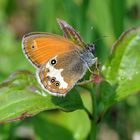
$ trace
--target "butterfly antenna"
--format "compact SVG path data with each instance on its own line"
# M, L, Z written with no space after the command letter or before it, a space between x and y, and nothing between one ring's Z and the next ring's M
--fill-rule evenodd
M109 36L103 36L99 38L94 41L93 43L97 43L95 42L99 41L104 38L111 37Z
M109 37L111 36L105 36L107 35L103 36L95 40L93 43L95 43L103 38ZM91 25L91 30L95 30L96 29L92 26Z

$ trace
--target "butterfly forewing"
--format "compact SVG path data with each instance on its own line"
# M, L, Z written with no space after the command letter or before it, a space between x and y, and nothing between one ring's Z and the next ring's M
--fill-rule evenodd
M81 47L83 47L81 48L85 47L85 44L82 38L79 34L73 27L63 20L59 19L57 19L57 21L64 34L65 37L73 41L74 42L76 42L74 43Z
M26 56L32 63L33 64L37 67L39 67L43 64L49 59L57 55L68 52L74 50L76 50L78 46L77 46L71 41L63 37L51 34L43 33L31 33L24 36L22 42L23 50Z

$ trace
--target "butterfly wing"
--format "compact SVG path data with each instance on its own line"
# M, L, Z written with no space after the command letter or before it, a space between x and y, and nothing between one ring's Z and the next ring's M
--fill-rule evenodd
M79 55L76 54L79 52L75 51L71 51L63 54L57 55L54 57L50 59L45 63L42 66L37 72L38 81L45 90L52 94L56 96L64 96L75 84L78 80L82 78L87 68L86 65L81 59ZM56 63L51 63L54 62L54 59Z
M57 21L60 27L64 33L64 35L67 39L68 38L74 42L76 42L74 43L78 45L82 48L84 48L86 45L83 40L82 38L76 30L66 22L64 20L58 19L57 20Z
M32 33L25 35L22 40L23 51L25 55L31 62L34 66L39 68L42 64L43 64L49 59L53 57L57 54L57 55L68 52L74 50L76 50L78 46L76 45L71 41L63 37L47 33Z

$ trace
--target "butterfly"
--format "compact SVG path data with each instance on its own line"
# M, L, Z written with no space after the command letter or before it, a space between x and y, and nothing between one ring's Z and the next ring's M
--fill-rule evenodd
M36 69L36 76L39 83L45 91L55 96L65 96L73 87L84 75L88 68L97 62L97 57L95 57L95 45L93 44L85 44L83 40L75 29L66 22L64 20L58 19L57 20L57 21L60 27L64 33L64 36L61 36L49 33L36 32L25 34L22 39L22 48L24 53L27 58L33 65Z

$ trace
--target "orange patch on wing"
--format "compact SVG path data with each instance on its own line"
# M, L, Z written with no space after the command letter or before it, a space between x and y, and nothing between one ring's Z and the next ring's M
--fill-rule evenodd
M23 38L23 49L25 53L26 56L30 59L32 63L38 67L39 67L45 62L49 59L57 55L68 52L74 50L76 50L78 46L76 45L71 41L63 37L55 35L42 33L32 33L28 35L25 35Z

